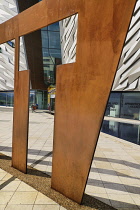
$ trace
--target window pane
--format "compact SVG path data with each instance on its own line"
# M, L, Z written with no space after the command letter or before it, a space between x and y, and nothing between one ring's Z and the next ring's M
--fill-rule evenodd
M121 112L121 116L119 117L130 119L140 120L140 93L136 93L132 92L134 93L122 93L122 99Z
M1 106L5 106L6 104L6 93L4 93L0 92L0 104Z
M105 115L105 116L118 117L119 117L120 107L120 101L121 93L117 93L113 92L115 93L111 93L109 99L106 110Z
M59 22L57 22L48 26L48 30L53 31L59 31L60 30L59 27Z
M49 41L49 48L61 49L60 42L60 37L59 32L53 32L49 31L48 33Z

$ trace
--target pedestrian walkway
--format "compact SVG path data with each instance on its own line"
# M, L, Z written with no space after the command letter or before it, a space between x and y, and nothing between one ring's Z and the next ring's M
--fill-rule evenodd
M122 210L136 210L140 209L140 146L117 138L106 134L101 133L99 139L97 146L96 152L92 164L85 192L90 195L107 204L117 209ZM43 112L36 113L30 113L29 135L28 158L28 165L29 165L50 175L52 170L53 139L53 134L54 116ZM12 139L11 141L12 131L12 112L0 112L0 152L9 156L11 156L11 147Z
M0 210L26 210L46 210L44 209L51 210L64 210L64 208L59 205L51 199L39 192L22 181L1 169L0 170Z

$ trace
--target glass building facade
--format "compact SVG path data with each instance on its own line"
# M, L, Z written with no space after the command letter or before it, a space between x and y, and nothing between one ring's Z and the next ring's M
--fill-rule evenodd
M55 89L56 79L56 66L62 63L61 60L61 52L60 35L60 31L59 22L55 23L41 29L41 42L38 43L42 46L40 46L42 50L42 56L38 58L42 60L40 61L43 65L44 77L44 82L46 85L46 90L31 90L30 93L30 105L34 104L38 104L38 108L41 109L47 109L48 107L48 103L54 110L55 102L55 97L54 93L52 98L52 92L49 92L50 89ZM14 95L13 86L9 92L9 89L0 92L0 106L13 106L14 104ZM10 41L6 43L12 48L14 48L14 42ZM22 49L24 56L26 56L26 44L25 46L25 51L23 50ZM22 69L19 70L24 70L28 68L24 66ZM32 45L30 45L30 48L32 48ZM25 58L24 62L21 60L24 64L25 62ZM21 38L24 40L24 37ZM14 58L14 54L13 52L13 56ZM29 50L28 53L29 55ZM48 91L47 89L48 86Z
M7 92L0 92L0 106L13 106L14 102L14 95L13 91L9 91Z
M47 109L47 91L37 90L31 90L30 93L29 103L29 107L33 104L38 104L38 107L41 109ZM0 92L0 106L6 106L13 107L14 105L14 92L12 91L2 91L4 92Z
M59 22L57 22L41 29L42 43L43 64L44 74L44 78L45 82L48 86L53 85L55 86L56 80L56 66L62 63L61 60L61 52L60 37L60 33Z
M110 95L108 103L106 109L105 116L108 116L118 118L123 118L136 120L140 120L140 92L112 92Z
M102 125L101 131L108 134L128 141L136 144L140 145L140 125L134 121L129 121L132 120L140 120L140 92L112 92L110 95L108 103L106 109L105 116L112 117L111 119L109 118L105 118ZM124 121L122 121L122 117L124 119L129 119ZM114 121L113 122L113 117L114 119ZM120 120L121 117L121 122Z
M54 93L52 94L55 90L56 78L56 66L62 63L61 54L60 34L60 32L59 21L55 23L41 29L42 45L43 64L44 76L44 81L45 83L48 87L48 92L47 109L48 107L53 111L55 108L55 97Z

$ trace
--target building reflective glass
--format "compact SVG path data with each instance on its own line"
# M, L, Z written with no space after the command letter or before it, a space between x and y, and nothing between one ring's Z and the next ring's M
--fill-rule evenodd
M118 117L127 119L140 120L140 92L112 92L110 95L107 105L106 109L105 116L115 117L119 118Z
M127 92L123 93L122 92L122 97L121 110L120 117L128 119L140 120L140 92L126 93Z
M109 99L106 109L105 115L107 116L114 117L119 117L120 113L120 105L121 97L121 93L117 93L113 92L115 93L111 93Z
M4 92L0 92L0 106L5 106L6 104L6 93Z
M61 50L60 37L60 33L59 22L57 22L41 29L42 43L43 64L44 74L44 78L45 82L48 86L53 85L55 85L56 81L56 66L62 63L61 60Z

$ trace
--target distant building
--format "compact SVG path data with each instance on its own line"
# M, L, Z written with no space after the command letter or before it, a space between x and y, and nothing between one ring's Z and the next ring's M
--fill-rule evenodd
M56 65L61 64L61 56L60 35L59 22L53 24L20 38L20 52L19 71L30 69L31 75L30 90L31 88L30 95L30 105L36 103L40 109L47 109L48 103L48 88L54 86L55 88L56 72ZM13 106L13 100L14 78L14 52L15 54L14 39L8 42L0 45L0 105L5 106ZM13 17L26 9L39 2L39 0L26 1L18 0L0 0L0 23L2 23Z

